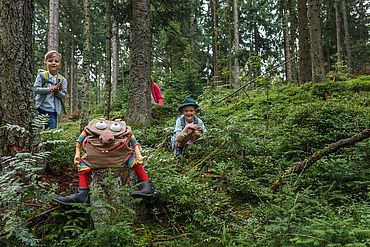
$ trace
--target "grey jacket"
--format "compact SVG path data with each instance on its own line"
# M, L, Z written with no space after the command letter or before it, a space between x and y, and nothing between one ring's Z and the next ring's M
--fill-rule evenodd
M44 79L44 76L40 73L39 73L35 80L34 84L33 89L35 93L35 98L36 108L38 108L42 105L46 98L47 94L52 94L49 90L50 85L54 85L54 83L48 80ZM55 110L59 116L64 110L64 100L67 93L67 81L63 76L62 78L62 85L60 90L58 94L54 94L54 104Z

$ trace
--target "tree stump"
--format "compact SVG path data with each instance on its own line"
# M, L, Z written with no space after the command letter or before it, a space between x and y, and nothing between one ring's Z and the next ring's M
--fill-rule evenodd
M91 177L90 190L91 216L95 229L116 224L117 221L127 220L128 223L132 221L135 217L134 200L130 195L132 191L132 188L136 182L136 178L133 170L127 167L123 167L121 168L114 168L93 170Z

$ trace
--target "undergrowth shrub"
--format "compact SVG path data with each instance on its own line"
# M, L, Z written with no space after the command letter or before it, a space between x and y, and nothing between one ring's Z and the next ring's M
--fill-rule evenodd
M44 229L43 235L49 236L44 239L46 244L50 244L54 246L130 246L134 246L133 238L135 234L132 227L134 221L135 215L133 200L130 196L132 189L128 184L122 184L113 171L109 170L103 178L94 179L90 186L91 190L91 207L84 206L74 207L63 207L54 212L51 220Z
M90 214L93 209L55 210L52 220L33 229L45 246L124 246L338 246L369 246L369 240L369 159L369 140L364 141L353 146L341 149L319 160L301 174L292 174L285 178L283 187L273 193L270 186L284 171L298 161L302 161L318 150L333 142L349 137L364 129L369 127L369 77L351 81L281 85L275 84L266 87L266 80L260 82L262 87L251 86L247 90L219 101L233 91L227 88L217 89L207 88L204 94L200 96L202 111L198 114L206 124L208 134L196 145L190 145L181 157L175 158L169 144L177 112L160 112L160 119L147 126L134 126L134 134L140 137L144 155L147 159L144 166L155 187L156 196L150 201L131 201L128 197L130 187L120 187L111 180L107 181L114 196L109 199L102 193L97 202L110 210L101 227L95 227ZM207 167L215 172L208 174L204 173ZM326 91L329 97L322 97Z
M28 219L34 214L38 212L44 208L43 204L50 200L51 192L48 184L42 182L40 174L45 168L45 163L51 157L51 152L47 151L40 151L36 153L18 153L14 156L10 156L2 157L0 161L1 168L0 171L0 213L1 217L0 222L1 229L0 234L0 242L2 246L13 246L22 245L37 246L40 240L36 238L34 234L30 231ZM37 116L32 123L33 134L46 132L41 131L47 120L44 116ZM6 128L19 131L25 135L31 135L24 128L14 125L8 125ZM61 143L59 140L43 140L38 147L44 147L48 145L53 145ZM52 135L55 131L45 131Z

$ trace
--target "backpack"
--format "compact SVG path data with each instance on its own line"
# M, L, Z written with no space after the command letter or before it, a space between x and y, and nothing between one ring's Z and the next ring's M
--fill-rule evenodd
M46 70L42 69L38 69L38 75L39 73L43 81L43 87L46 87L48 85L49 79L49 72ZM58 72L57 77L58 75L58 80L57 84L62 84L62 80L63 78Z
M42 69L38 69L38 75L39 73L42 79L42 87L47 87L49 82L49 72L46 70ZM62 84L63 77L58 72L57 77L58 75L58 80L57 84L63 85ZM61 103L62 109L64 114L68 114L67 113L65 109L64 101L61 98Z
M134 152L128 145L129 144L132 133L130 126L127 126L125 122L121 120L114 121L94 119L85 127L85 131L87 135L82 145L84 152L83 156L81 158L90 168L94 169L111 168L122 167L129 159ZM114 141L110 143L102 143L101 135L107 134L105 133L110 133L114 137ZM111 131L110 126L114 124L119 124L123 128L119 131ZM102 121L106 123L107 127L103 130L97 129L97 123L102 122Z

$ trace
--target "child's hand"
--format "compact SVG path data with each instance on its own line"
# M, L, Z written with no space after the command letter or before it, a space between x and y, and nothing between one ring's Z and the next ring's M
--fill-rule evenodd
M190 124L186 126L184 130L191 133L196 130L200 131L202 130L200 126L197 124Z
M136 160L137 158L137 162L142 164L147 157L146 156L138 155L137 154Z
M54 93L55 94L59 93L61 86L61 85L59 82L58 84L53 86L50 88L50 92Z
M74 164L78 166L80 163L80 154L75 154L74 160Z

